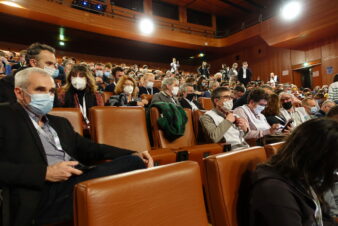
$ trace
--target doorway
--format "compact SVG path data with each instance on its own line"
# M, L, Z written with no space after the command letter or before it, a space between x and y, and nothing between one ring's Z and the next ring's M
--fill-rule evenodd
M294 77L294 83L299 87L305 88L309 88L312 89L313 85L312 71L312 67L307 67L309 68L304 68L298 69L293 71Z

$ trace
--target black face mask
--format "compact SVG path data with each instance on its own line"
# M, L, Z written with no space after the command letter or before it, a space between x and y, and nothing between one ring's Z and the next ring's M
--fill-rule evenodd
M192 101L194 99L195 95L196 94L190 93L192 94L187 94L187 97L186 98L190 101Z
M218 77L217 82L221 83L221 81L222 81L220 77L219 79Z
M288 110L292 108L292 102L284 102L282 105L284 109Z

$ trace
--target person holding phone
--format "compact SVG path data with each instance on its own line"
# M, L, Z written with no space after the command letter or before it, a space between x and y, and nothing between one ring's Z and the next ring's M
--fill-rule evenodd
M236 150L249 147L244 138L249 131L249 127L246 121L242 118L233 114L232 109L233 105L231 91L229 88L223 87L217 87L212 93L211 99L214 107L212 110L206 112L200 119L201 124L204 131L209 140L214 143L225 142L231 145L232 150Z

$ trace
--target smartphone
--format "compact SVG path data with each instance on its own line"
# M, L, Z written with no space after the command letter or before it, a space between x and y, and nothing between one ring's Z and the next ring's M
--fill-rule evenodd
M95 165L89 166L84 165L80 163L81 164L75 165L77 166L73 167L83 172L86 172L90 170L95 168L96 166Z
M292 119L290 119L285 125L282 129L282 133L283 132L287 129L289 128L287 127L290 127L294 120Z

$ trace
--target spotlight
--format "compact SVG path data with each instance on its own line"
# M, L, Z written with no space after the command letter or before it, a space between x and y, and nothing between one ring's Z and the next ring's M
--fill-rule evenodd
M86 1L83 1L82 3L83 7L84 5L85 7L89 5L90 4Z
M205 56L205 54L203 53L199 53L198 56L199 57L201 58Z
M61 41L59 43L60 46L65 46L65 42Z
M102 5L98 4L97 6L96 4L96 8L99 10L103 9L102 8Z
M154 30L154 24L152 20L148 18L144 18L140 20L139 24L139 28L141 32L142 33L147 35L152 33Z
M298 1L290 1L284 5L281 10L281 14L282 18L289 21L294 19L298 17L300 14L302 10L302 4Z

